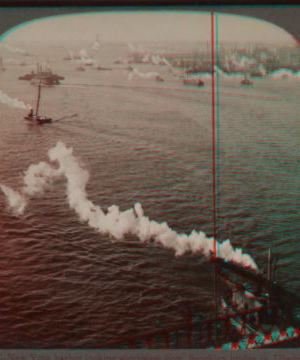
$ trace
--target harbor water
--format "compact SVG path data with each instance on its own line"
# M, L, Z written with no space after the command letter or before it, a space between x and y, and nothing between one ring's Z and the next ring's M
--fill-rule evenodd
M89 177L85 184L86 198L105 213L114 205L122 212L140 203L145 216L159 224L165 223L178 234L190 234L193 230L205 233L208 238L213 236L212 117L212 89L210 76L204 77L205 87L184 86L181 79L163 65L133 64L134 72L112 62L127 46L104 44L101 50L102 63L112 70L99 70L86 66L86 71L76 71L76 64L63 60L67 49L32 49L33 57L4 57L5 71L1 72L0 133L0 184L22 193L25 173L30 166L44 162L57 169L59 164L49 158L48 152L60 143L68 149L73 148L72 156ZM189 308L201 320L214 316L214 266L202 252L190 250L178 255L174 248L152 241L142 241L133 233L118 237L108 232L99 232L71 206L67 178L53 177L44 189L29 196L23 212L15 213L4 191L0 192L1 231L0 274L0 348L96 348L108 341L174 327L180 324ZM300 262L298 253L300 233L299 215L300 135L299 119L300 109L300 80L263 78L253 79L253 87L241 87L239 77L220 77L216 86L217 154L217 223L220 243L229 239L232 246L250 255L260 270L266 271L269 247L279 255L277 281L296 293L300 291ZM28 125L23 119L29 110L8 102L4 95L35 107L38 87L17 78L35 69L35 61L47 56L53 72L65 77L58 86L42 88L40 113L53 117L53 123L40 126ZM141 75L156 72L166 81L159 82L148 76ZM28 63L21 66L21 59Z

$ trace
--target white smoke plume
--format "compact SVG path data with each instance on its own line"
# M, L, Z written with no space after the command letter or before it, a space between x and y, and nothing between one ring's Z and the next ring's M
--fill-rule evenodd
M9 97L6 93L0 90L0 102L9 106L13 108L23 109L26 110L30 110L31 108L31 106L27 104L27 105L23 102L15 98L13 98Z
M36 165L34 164L29 166L29 168L24 172L24 176L23 180L24 184L22 191L23 194L31 196L41 193L50 185L52 179L61 175L61 172L45 162L41 162Z
M79 51L79 59L74 57L75 61L77 64L86 65L94 65L95 63L95 62L88 53L86 49L83 49Z
M135 51L136 50L134 46L130 43L128 41L127 46L128 46L130 50Z
M132 80L134 76L135 76L139 77L143 79L154 80L163 80L157 72L152 72L142 73L137 69L133 69L133 70L128 76L128 80Z
M164 65L171 66L171 65L168 61L164 56L160 56L159 54L154 54L148 53L142 57L142 63L150 63L157 66L160 65Z
M100 43L96 41L93 45L92 48L94 50L99 50L101 48L101 44Z
M15 48L7 44L5 45L4 45L8 50L15 53L19 53L23 55L28 55L27 51L23 49L17 48Z
M88 58L89 56L89 55L86 49L82 49L79 51L79 55L83 58Z
M86 49L81 49L78 54L75 54L73 51L69 50L69 56L63 58L63 60L68 60L77 64L84 65L94 65L95 63L91 56L88 53Z
M244 71L248 69L249 69L250 66L254 66L257 65L257 60L255 59L244 56L240 57L236 55L238 54L233 54L233 55L229 61L230 64L239 71Z
M145 63L150 63L151 58L151 54L147 54L142 58L142 62Z
M285 68L278 70L271 73L268 77L272 79L292 78L296 78L299 77L299 73L294 74L292 70L284 69Z
M17 191L16 191L5 185L1 184L0 183L0 187L3 193L6 195L7 199L9 205L17 215L21 215L23 213L27 203L27 201L25 197Z
M103 234L109 234L119 241L126 234L131 234L137 236L141 242L145 242L151 239L169 249L174 249L176 256L183 255L186 251L198 252L208 256L213 252L214 246L214 239L206 237L204 233L193 230L190 235L184 234L179 234L170 228L166 222L159 223L144 216L144 212L140 203L135 203L134 208L124 211L120 211L118 206L114 205L110 206L106 212L87 198L86 187L89 177L88 171L82 168L77 159L73 154L73 149L65 146L62 142L58 142L55 147L51 148L48 152L48 156L50 161L59 163L59 168L57 169L46 163L42 162L36 165L31 165L25 173L23 191L22 189L23 196L4 185L0 185L2 190L9 199L10 206L22 213L26 205L26 194L32 196L43 191L49 182L55 177L64 175L67 180L67 194L69 206L76 212L81 220L87 222L88 225ZM218 245L219 256L226 259L257 270L255 262L248 254L242 254L242 249L234 249L228 240Z
M54 178L63 175L58 170L54 168L46 162L41 162L36 165L34 164L30 165L28 169L24 172L23 182L24 184L21 191L16 191L12 189L8 186L0 184L0 188L6 196L10 207L18 215L22 215L28 202L29 197L42 193L51 183Z
M69 55L70 59L73 59L74 58L74 54L73 51L69 50L68 53L69 51Z
M95 50L99 50L101 48L101 44L99 39L99 35L97 35L96 40L92 46L92 49Z
M151 61L153 65L170 65L170 64L163 55L162 57L159 55L152 55L151 57Z

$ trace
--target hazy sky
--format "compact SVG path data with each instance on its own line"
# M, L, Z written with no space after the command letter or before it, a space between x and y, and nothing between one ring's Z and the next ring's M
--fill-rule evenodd
M180 41L197 41L206 42L211 40L211 13L177 11L139 12L125 11L115 12L104 12L57 16L26 23L19 27L12 29L3 35L1 39L5 44L16 41L43 42L69 43L79 41L94 41L98 33L100 41L107 42ZM219 42L259 42L277 44L296 44L291 35L274 24L248 17L219 14L215 14L215 20L218 24L218 34Z

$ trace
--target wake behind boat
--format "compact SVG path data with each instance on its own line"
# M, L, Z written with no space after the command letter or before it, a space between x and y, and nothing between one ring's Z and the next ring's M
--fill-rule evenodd
M42 116L38 114L39 107L41 95L41 82L40 82L38 90L38 96L36 110L36 111L35 115L33 109L31 109L30 113L23 118L30 123L35 124L41 125L45 123L50 123L54 120L51 118L46 116Z

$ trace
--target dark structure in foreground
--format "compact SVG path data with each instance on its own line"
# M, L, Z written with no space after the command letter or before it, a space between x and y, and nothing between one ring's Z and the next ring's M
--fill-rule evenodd
M102 344L98 348L111 349L133 349L137 348L160 349L244 349L287 347L298 347L300 343L300 324L294 313L294 304L299 303L300 297L285 289L272 280L272 268L269 264L268 278L240 265L226 261L220 258L212 257L212 261L217 268L219 279L222 284L222 289L218 295L218 317L201 321L195 321L192 316L185 316L185 325L150 333Z

